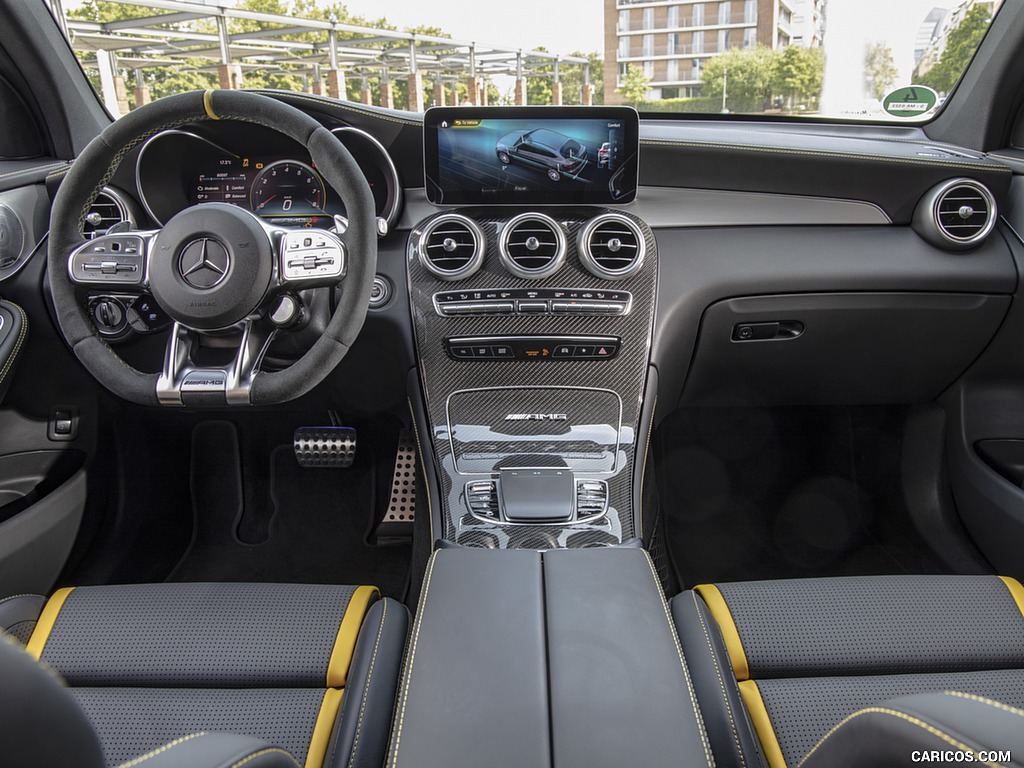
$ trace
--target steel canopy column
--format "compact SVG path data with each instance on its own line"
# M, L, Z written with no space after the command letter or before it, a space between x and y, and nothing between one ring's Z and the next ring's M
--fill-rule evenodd
M217 68L219 85L223 89L242 89L242 80L240 67L232 66L230 48L230 38L228 34L226 17L219 14L216 18L221 61Z
M146 86L142 69L137 67L134 70L134 80L135 84L134 93L135 106L138 107L148 103L151 101L150 89Z
M101 89L104 104L109 112L116 116L121 114L115 83L115 65L113 52L105 50L96 50Z
M382 69L380 80L380 96L381 106L388 109L394 109L394 102L391 82L389 76L388 68Z
M471 44L469 48L469 61L470 73L467 82L467 88L468 94L467 99L468 103L474 105L478 103L479 97L479 84L477 79L476 64L475 45Z
M347 87L344 71L340 69L339 65L337 45L337 34L336 30L332 29L328 31L329 55L329 69L326 76L327 82L327 93L331 98L340 99L347 99Z
M420 112L424 111L423 87L422 77L417 67L415 40L409 40L410 73L407 79L408 103L408 110L415 112Z
M439 72L436 77L433 92L434 106L446 106L446 93L442 77Z
M521 50L516 53L516 65L515 102L516 105L527 105L527 85L523 70L523 61L522 52Z
M557 56L554 62L552 89L552 105L560 105L563 103L562 98L562 85L560 80L559 59Z

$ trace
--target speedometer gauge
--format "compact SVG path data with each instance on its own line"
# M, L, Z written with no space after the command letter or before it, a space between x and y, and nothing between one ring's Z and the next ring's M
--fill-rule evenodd
M308 216L323 213L326 193L323 180L313 168L301 162L290 160L282 160L269 164L260 171L253 181L250 194L250 204L253 212L260 216Z

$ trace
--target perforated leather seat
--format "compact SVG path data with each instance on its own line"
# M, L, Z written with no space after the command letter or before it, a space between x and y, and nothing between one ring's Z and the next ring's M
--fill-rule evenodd
M1024 589L1016 580L989 576L892 576L751 582L700 586L673 599L673 614L686 654L717 765L787 767L910 764L912 750L1014 751L1024 722Z
M408 612L402 604L380 597L376 588L326 585L253 584L154 584L148 585L84 587L59 591L44 604L39 597L21 596L0 602L0 625L25 641L27 653L60 675L67 684L67 692L95 731L106 765L118 765L201 731L249 738L286 753L305 766L379 766L383 763L408 623ZM196 744L181 743L173 749L197 749ZM3 738L5 749L18 734Z

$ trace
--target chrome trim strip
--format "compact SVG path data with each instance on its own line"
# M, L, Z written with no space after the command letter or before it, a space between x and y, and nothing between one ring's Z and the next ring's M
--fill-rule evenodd
M179 129L172 129L156 133L145 141L140 149L136 163L135 174L136 185L139 196L146 213L161 227L167 224L155 215L147 200L141 177L141 164L146 152L152 143L162 137L173 134L186 136L206 143L230 156L237 158L241 156L208 139L192 132Z
M892 221L879 206L871 202L784 194L700 189L681 187L662 187L640 186L635 202L625 205L604 205L599 207L626 211L642 219L652 228L725 226L876 225L891 225ZM454 206L438 206L428 202L422 187L405 189L405 206L398 227L411 230L420 221L445 209L475 207L466 205Z
M600 472L586 472L591 475L614 475L623 468L619 465L619 454L622 443L622 417L623 407L621 395L612 390L592 387L572 386L568 387L544 385L529 385L527 386L489 387L457 390L449 394L445 402L445 412L447 437L455 470L459 476L492 476L494 472L463 472L458 467L458 456L454 444L450 410L450 402L453 397L460 394L483 392L513 391L520 392L527 390L548 390L561 391L565 390L599 392L613 395L618 403L618 424L616 430L616 441L613 453L613 463L611 469ZM542 467L519 466L514 469L553 469L549 466Z
M352 126L344 126L331 129L333 134L350 133L361 136L369 141L384 159L389 171L391 187L389 194L393 199L389 210L378 215L387 221L389 231L393 229L402 208L403 189L396 165L384 146L377 138L363 130Z

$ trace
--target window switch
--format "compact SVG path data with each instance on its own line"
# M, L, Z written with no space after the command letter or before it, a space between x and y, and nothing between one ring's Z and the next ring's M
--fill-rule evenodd
M48 436L51 441L68 441L73 440L77 437L78 425L78 416L76 407L58 406L51 409L48 428Z

